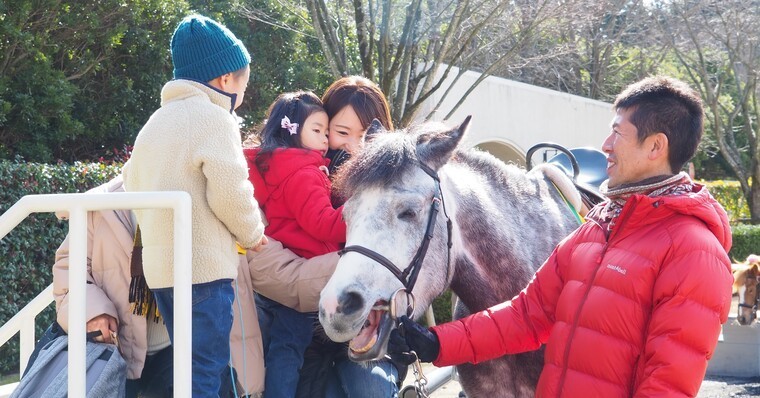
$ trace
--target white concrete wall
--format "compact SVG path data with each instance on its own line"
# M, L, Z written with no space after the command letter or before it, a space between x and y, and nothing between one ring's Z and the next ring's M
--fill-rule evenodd
M760 376L760 324L756 323L745 326L739 325L734 316L731 316L726 324L722 328L722 333L712 358L708 363L707 375L718 376L749 377L755 377Z
M608 135L613 114L611 104L492 76L484 80L466 99L449 120L442 120L481 74L468 70L456 83L432 119L452 125L459 124L468 114L473 116L470 132L465 143L472 146L488 142L499 142L512 146L524 156L525 152L536 143L544 141L554 142L569 148L589 146L600 149L603 140ZM439 90L427 100L419 114L421 120L432 110L456 75L457 71L453 68L447 80ZM441 67L439 79L443 71Z

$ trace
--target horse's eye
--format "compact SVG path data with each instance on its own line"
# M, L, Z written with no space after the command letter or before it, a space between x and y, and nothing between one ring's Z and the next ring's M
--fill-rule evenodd
M398 215L398 219L403 220L408 220L406 221L412 220L416 217L416 213L414 210L410 209L406 209Z

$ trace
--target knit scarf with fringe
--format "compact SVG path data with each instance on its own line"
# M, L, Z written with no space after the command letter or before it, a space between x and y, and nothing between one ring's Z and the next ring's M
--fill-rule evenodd
M129 290L129 301L131 304L132 313L136 315L144 316L148 319L152 319L156 322L160 321L160 316L153 293L148 287L143 274L142 251L143 247L142 245L140 229L138 225L135 233L134 244L130 264L130 270L131 278Z
M687 173L683 172L675 175L654 177L632 184L628 184L613 188L608 188L606 180L600 188L601 193L608 197L608 201L593 208L587 217L595 220L602 225L606 225L607 231L611 231L615 224L625 204L630 197L634 195L643 195L651 197L656 197L687 194L693 191L694 185Z

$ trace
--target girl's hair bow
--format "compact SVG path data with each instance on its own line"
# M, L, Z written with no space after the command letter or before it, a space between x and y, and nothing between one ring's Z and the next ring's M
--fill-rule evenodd
M290 135L294 135L297 134L297 130L300 124L296 123L291 123L290 119L286 116L284 116L281 121L281 127L287 129L290 133Z

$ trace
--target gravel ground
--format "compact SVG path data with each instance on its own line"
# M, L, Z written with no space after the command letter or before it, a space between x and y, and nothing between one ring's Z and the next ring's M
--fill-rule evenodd
M750 378L718 377L716 376L709 376L704 379L697 398L719 398L730 397L735 398L760 397L760 377Z
M739 398L760 397L760 377L752 378L742 378L726 377L708 376L704 381L696 398ZM461 388L456 381L451 381L441 388L431 394L431 398L457 398Z

